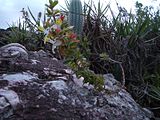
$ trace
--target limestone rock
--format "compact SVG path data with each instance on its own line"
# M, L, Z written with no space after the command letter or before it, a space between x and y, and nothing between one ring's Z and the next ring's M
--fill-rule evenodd
M43 52L28 52L28 60L21 60L12 64L6 64L0 65L0 83L0 119L15 120L150 120L153 116L151 112L147 112L143 109L136 103L128 92L124 89L120 88L120 83L110 74L104 75L105 81L105 86L106 90L113 92L100 91L102 92L95 91L94 87L85 87L89 84L82 84L83 78L79 80L76 76L72 74L72 71L61 62L48 56ZM23 47L17 46L21 48L26 51ZM7 48L9 47L3 47L3 50Z
M1 47L0 50L0 60L8 60L17 59L21 59L28 60L28 54L26 48L20 44L16 43L10 43L12 44L8 44L6 45Z

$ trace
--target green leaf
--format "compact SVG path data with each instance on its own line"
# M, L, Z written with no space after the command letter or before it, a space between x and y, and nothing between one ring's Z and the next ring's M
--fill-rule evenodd
M38 23L36 19L29 8L28 6L28 8L29 12L34 21L35 21L36 25L38 25Z
M62 32L64 33L72 30L73 28L73 26L68 26L70 27L64 28Z
M40 22L42 14L40 11L38 14L37 23L37 25L40 26Z
M55 16L57 14L60 13L60 10L55 10L54 13Z
M158 87L157 87L150 85L150 87L148 95L153 98L160 101L160 88Z
M44 28L42 26L38 26L38 30L42 32L44 32Z
M47 9L47 14L50 15L52 15L52 11L51 10L47 8L46 11Z
M50 6L51 10L52 9L58 4L58 0L55 0L54 2L51 0L49 0Z
M44 44L45 44L51 39L47 36L45 36L44 39Z
M48 8L50 8L50 6L46 4L44 5Z

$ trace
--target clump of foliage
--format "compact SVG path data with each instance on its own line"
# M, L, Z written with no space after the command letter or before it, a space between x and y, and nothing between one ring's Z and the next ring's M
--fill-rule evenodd
M119 15L117 16L118 17L113 19L113 26L115 29L115 35L116 41L121 42L120 46L117 45L119 49L118 51L119 57L124 64L124 66L128 87L132 94L136 99L136 100L145 105L147 105L149 101L153 100L154 102L154 98L150 96L148 99L148 92L153 88L148 86L151 86L160 87L160 86L155 86L158 82L160 79L155 75L160 73L159 65L160 67L160 60L158 56L159 52L159 41L160 37L158 24L159 26L160 22L159 10L155 13L152 7L145 7L140 3L136 2L136 15L134 15L130 12L129 14L124 8L119 7L119 11L120 11ZM115 59L117 59L116 57L115 55ZM153 76L155 76L154 78L153 80Z
M54 1L54 2L50 0L50 2L49 0L50 5L46 5L47 7L47 14L48 20L47 18L46 26L42 28L43 27L38 27L45 33L45 37L44 41L46 42L50 42L52 45L52 50L54 54L54 49L57 48L57 50L60 55L70 67L74 70L78 77L84 77L84 81L85 83L89 83L95 86L95 88L99 90L103 88L103 77L99 75L94 74L94 72L90 70L89 69L88 64L89 66L89 63L81 52L78 46L80 41L79 42L78 38L71 28L73 28L72 26L68 26L65 20L64 19L65 16L59 11L58 10L54 10L54 8L58 3L58 1Z
M12 43L19 43L23 45L29 50L36 50L43 49L44 47L44 45L42 41L43 35L43 34L38 33L33 29L34 27L30 25L29 26L27 22L26 24L26 19L29 19L29 16L27 12L22 9L23 16L22 16L23 18L18 20L17 24L14 24L12 25L7 29L9 34L5 35L4 37L7 41L6 45L7 44Z
M27 18L25 19L27 24L36 27L34 28L38 30L36 31L44 34L44 38L43 40L45 44L48 43L50 43L52 47L52 53L57 56L58 56L59 59L64 60L64 61L68 66L72 68L73 72L74 70L75 72L78 77L82 77L84 78L84 82L87 83L94 85L97 90L102 90L104 83L103 77L101 75L97 75L92 71L89 68L89 63L86 58L85 60L85 55L82 54L79 47L81 43L77 36L73 31L73 26L69 26L66 20L65 19L65 14L62 12L54 8L58 4L58 2L57 0L51 1L53 0L49 0L49 5L46 5L45 22L44 20L42 25L40 22L40 18L39 21L35 21L36 24L34 25L31 20ZM32 13L30 11L30 13L32 16L33 17Z
M95 4L90 5L86 4L86 8L84 28L84 33L87 37L89 43L90 54L88 54L91 66L89 67L97 73L113 73L117 80L122 81L125 75L126 86L128 90L138 102L145 106L150 107L156 102L160 103L159 98L160 93L159 89L160 61L159 55L160 47L160 28L159 30L160 22L160 13L158 9L155 13L152 7L147 7L149 6L144 7L141 3L136 2L136 14L134 14L130 11L129 13L125 8L120 7L117 2L117 7L119 11L118 15L115 15L111 8L109 3L105 8L101 6L100 1L97 8ZM108 19L106 15L107 12L110 12L112 16L112 19ZM108 57L108 59L102 59L104 55Z

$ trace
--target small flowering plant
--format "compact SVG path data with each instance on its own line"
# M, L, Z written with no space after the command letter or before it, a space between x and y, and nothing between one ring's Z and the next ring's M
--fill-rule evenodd
M58 1L56 0L55 1L49 0L49 5L46 5L46 11L47 19L43 26L43 27L39 25L38 28L39 31L43 32L45 36L44 39L44 43L48 42L52 44L52 52L55 53L55 49L58 48L58 51L62 57L66 57L69 53L67 52L71 50L68 49L72 49L76 48L76 47L79 42L79 40L77 40L77 35L72 31L73 27L74 26L67 26L65 19L65 16L58 10L54 9L55 7L58 3Z
M82 53L78 46L78 44L81 44L79 40L77 39L77 35L71 30L73 30L73 26L68 26L67 22L66 22L64 14L63 14L58 10L55 9L55 7L58 3L58 1L57 0L51 1L53 0L49 0L49 5L46 5L46 13L44 18L43 25L40 24L40 17L42 16L38 16L38 20L36 20L29 9L29 12L34 20L36 24L36 25L29 19L26 13L28 12L24 11L22 11L25 16L24 17L27 22L29 25L33 25L33 29L35 27L36 33L38 27L38 31L39 31L44 34L44 39L43 37L44 43L51 43L52 45L52 52L55 54L57 52L58 55L60 55L60 58L64 58L64 62L72 69L79 78L82 77L84 78L84 83L89 83L94 85L97 90L99 90L103 88L104 82L103 78L101 75L97 75L89 69L89 63ZM55 53L55 49L57 49L57 50Z

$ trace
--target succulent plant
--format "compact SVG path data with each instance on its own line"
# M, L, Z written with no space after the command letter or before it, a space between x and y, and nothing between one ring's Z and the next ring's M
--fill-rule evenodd
M80 0L70 0L69 9L68 21L70 26L74 26L74 29L73 29L75 33L77 33L80 37L82 32L83 26L83 21L82 8L82 4Z

